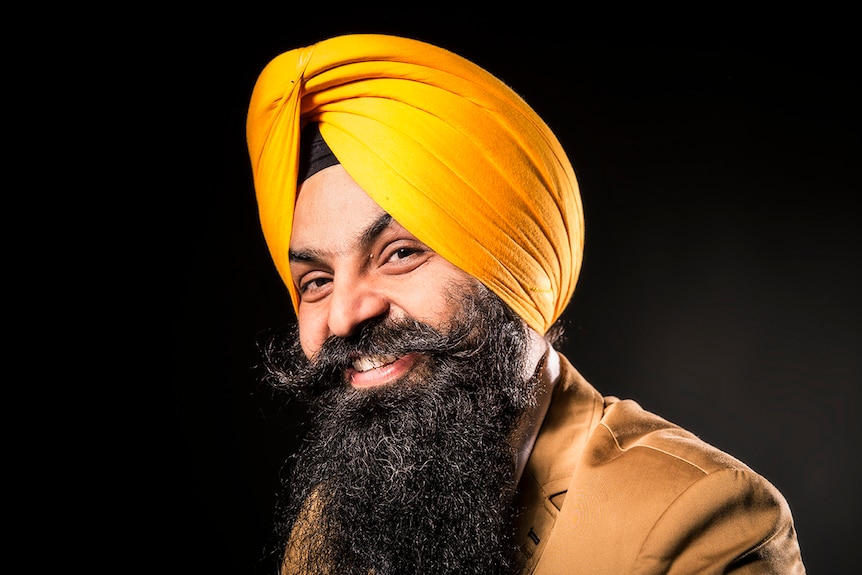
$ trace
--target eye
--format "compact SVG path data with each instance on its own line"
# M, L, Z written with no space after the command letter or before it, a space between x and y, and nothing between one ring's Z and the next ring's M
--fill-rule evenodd
M401 247L394 250L388 258L388 261L395 262L401 260L407 259L411 256L420 252L420 250L415 248L409 247Z
M298 281L298 291L303 299L314 299L323 295L332 280L328 275L319 275L307 274Z
M402 274L410 272L423 264L434 253L423 244L414 240L400 240L391 243L382 251L380 259L380 268L382 272L390 274Z

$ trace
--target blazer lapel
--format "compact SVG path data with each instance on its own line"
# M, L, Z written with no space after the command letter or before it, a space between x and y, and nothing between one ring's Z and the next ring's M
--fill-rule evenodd
M547 545L556 520L563 505L570 482L590 435L602 417L604 403L600 394L584 379L564 356L560 355L560 379L554 389L552 402L543 422L520 483L516 497L516 508L522 511L519 521L518 536L526 566L524 573L541 574L541 570L535 570Z

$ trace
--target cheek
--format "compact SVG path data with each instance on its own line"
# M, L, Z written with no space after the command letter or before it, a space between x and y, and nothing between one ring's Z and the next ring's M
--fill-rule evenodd
M460 303L463 298L472 292L473 286L469 281L465 281L461 276L453 274L449 277L440 274L435 277L448 281L437 281L431 280L422 282L406 293L400 300L400 307L406 315L435 327L440 327L450 322L462 309Z
M452 314L451 306L447 300L434 294L427 294L423 297L419 298L404 298L400 307L404 311L401 315L406 316L434 327L438 327L449 320Z
M303 312L302 308L298 314L299 338L302 349L306 356L311 359L319 350L328 336L328 331L325 321L321 321L315 314Z

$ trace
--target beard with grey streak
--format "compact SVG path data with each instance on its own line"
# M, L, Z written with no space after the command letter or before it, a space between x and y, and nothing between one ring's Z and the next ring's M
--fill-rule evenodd
M516 515L512 502L515 486L515 449L528 409L536 404L539 377L524 378L528 336L526 325L494 294L480 285L477 293L463 296L462 312L440 331L414 320L376 320L362 326L349 338L330 338L311 362L301 352L296 331L269 339L263 350L268 382L307 402L311 425L304 443L287 468L275 523L280 553L290 556L291 573L387 575L459 573L503 574L520 572L520 555L513 537ZM353 389L344 379L353 358L363 355L398 356L417 351L425 359L402 381L374 388Z

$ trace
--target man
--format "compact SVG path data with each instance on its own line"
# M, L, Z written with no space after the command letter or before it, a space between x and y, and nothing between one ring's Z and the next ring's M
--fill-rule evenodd
M263 349L271 380L308 402L313 426L294 462L281 509L282 573L496 573L603 573L805 573L788 504L774 486L743 463L630 401L600 395L554 347L560 334L557 321L574 292L583 254L583 213L574 170L552 131L515 92L483 69L445 50L415 40L381 35L347 35L281 54L262 71L251 98L247 134L262 227L274 264L289 290L298 318L296 332L274 336Z

